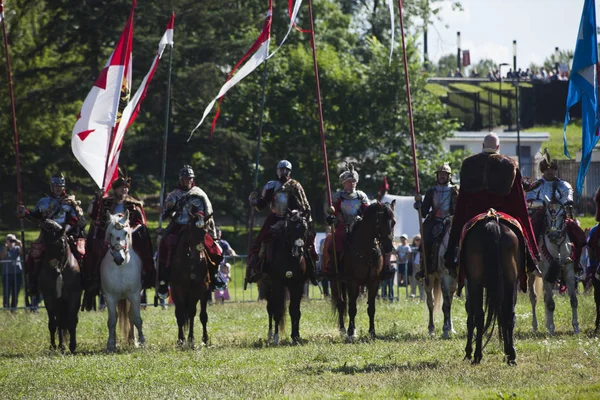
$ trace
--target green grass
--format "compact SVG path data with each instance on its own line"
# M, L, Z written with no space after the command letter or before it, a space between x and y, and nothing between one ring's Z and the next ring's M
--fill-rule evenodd
M548 132L550 135L550 140L542 145L542 150L547 147L553 159L567 159L563 150L563 123L551 125L542 125L527 129L526 132ZM581 121L572 121L567 127L567 144L572 158L575 158L576 153L581 147Z
M447 87L439 84L427 83L425 87L426 90L432 94L437 96L439 97L443 97L447 96L448 91L449 91Z
M302 305L301 333L306 343L301 346L290 346L287 332L280 347L266 343L267 321L264 303L236 303L209 306L209 345L195 350L180 350L175 346L177 330L172 307L165 310L150 308L142 312L147 343L146 347L138 349L122 344L117 354L105 354L106 328L106 313L81 313L78 332L79 354L72 356L48 350L47 316L43 313L0 313L0 391L2 398L76 398L80 399L117 398L353 398L549 398L583 399L596 397L600 390L600 341L589 334L593 321L593 297L588 294L579 296L579 318L583 333L578 336L571 335L569 302L567 296L556 296L556 337L546 337L542 305L537 306L542 332L533 335L530 323L531 314L528 298L521 294L518 299L516 336L517 368L503 364L501 347L496 337L487 345L481 366L473 366L463 361L465 338L464 299L456 299L453 308L456 337L450 340L440 339L441 316L437 317L438 335L427 336L425 304L402 297L399 303L378 302L376 320L378 339L370 340L367 336L368 319L365 302L360 302L357 321L359 337L354 343L347 343L339 336L328 304L323 301L305 301ZM201 329L196 322L197 337L201 337Z

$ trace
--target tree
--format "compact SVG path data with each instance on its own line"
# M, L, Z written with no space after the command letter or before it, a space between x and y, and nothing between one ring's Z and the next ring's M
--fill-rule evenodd
M442 77L453 76L457 68L457 61L456 54L448 54L441 57L436 65L435 70L438 76Z

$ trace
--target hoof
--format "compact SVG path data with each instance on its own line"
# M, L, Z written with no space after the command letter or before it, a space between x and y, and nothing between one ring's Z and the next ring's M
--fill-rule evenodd
M115 353L116 351L116 346L107 346L106 352L109 353Z
M276 333L273 338L273 343L274 345L278 345L279 343L279 335L280 334Z
M576 334L576 335L580 333L580 329L578 325L574 325L574 334Z
M512 359L510 359L507 361L507 365L514 366L516 366L517 365L516 360Z
M345 336L347 335L347 332L345 328L341 328L339 329L340 335Z
M463 361L472 361L472 359L471 355L468 355L467 353L463 359Z
M182 347L184 346L185 342L184 340L180 339L178 339L177 344L177 346L181 348Z
M268 335L268 341L272 341L273 339L273 331L271 330L269 330Z
M433 328L429 328L428 333L430 336L434 336L435 334L435 329Z
M297 345L302 345L302 339L298 336L296 337L292 337L292 345L296 346Z
M443 333L443 338L446 339L450 339L450 332L448 330L444 330Z
M376 339L376 334L374 330L372 331L370 331L369 334L371 339Z
M481 361L481 359L473 359L471 363L473 365L479 365Z

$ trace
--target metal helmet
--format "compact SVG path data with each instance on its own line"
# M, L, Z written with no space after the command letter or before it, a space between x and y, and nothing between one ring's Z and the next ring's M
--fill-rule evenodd
M179 174L179 178L194 178L195 176L194 172L191 166L189 165L184 165L182 169L180 169Z
M545 148L543 154L543 158L539 165L540 172L543 173L549 168L553 169L558 170L558 165L557 160L552 160L547 148Z
M56 172L51 178L51 183L52 185L56 185L61 187L65 187L66 184L65 177L61 172Z
M286 168L290 170L291 172L292 168L292 164L287 160L280 160L277 165L277 169L284 168Z
M359 178L358 172L354 170L354 165L350 163L346 163L346 168L348 169L341 174L340 173L339 179L341 184L343 184L347 181L353 179L357 182L358 182Z
M436 170L436 174L438 173L445 172L449 174L450 175L452 174L452 170L449 164L450 163L445 162Z
M131 185L131 179L130 177L124 178L126 177L118 177L112 184L112 188L115 189L117 189L123 186L125 186L129 188Z

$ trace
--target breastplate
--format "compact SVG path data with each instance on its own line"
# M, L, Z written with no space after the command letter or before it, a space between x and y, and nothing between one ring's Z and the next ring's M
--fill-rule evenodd
M67 217L67 213L70 212L70 206L66 204L62 204L58 199L49 197L45 197L47 198L42 199L41 203L39 207L45 217L53 220L62 226L64 226L66 222Z
M285 216L288 209L289 197L289 192L279 191L274 192L273 200L271 203L271 212L281 217Z
M361 207L361 201L359 197L352 199L344 199L341 203L341 211L343 218L343 222L346 224L350 224L354 222L357 215L359 215Z
M120 214L118 213L124 214L126 209L124 203L116 203L114 207L113 214Z
M434 192L433 205L435 212L435 217L439 219L443 219L447 217L450 212L451 196L451 191L450 187L445 186L445 187L436 186Z

